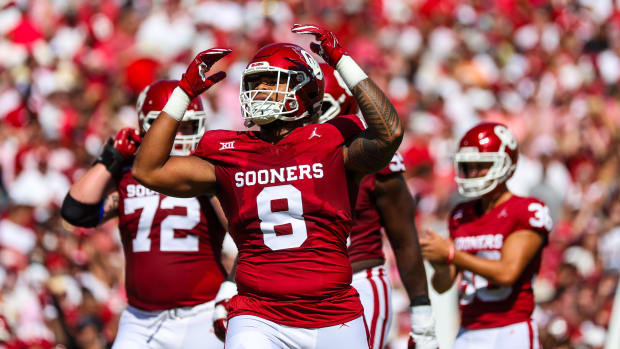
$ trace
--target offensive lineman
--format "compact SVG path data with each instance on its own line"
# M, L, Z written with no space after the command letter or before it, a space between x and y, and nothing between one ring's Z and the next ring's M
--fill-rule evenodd
M184 198L169 197L146 188L134 180L130 171L134 155L140 143L140 134L133 128L124 128L118 132L113 143L109 141L96 163L72 187L62 204L61 215L71 224L84 227L93 227L110 218L118 216L122 243L126 261L125 284L129 304L122 314L113 348L223 348L223 344L213 334L211 323L215 295L226 274L220 262L221 248L225 230L208 197ZM146 132L179 82L163 80L152 84L141 93L137 105L141 133ZM196 147L205 129L206 116L200 98L195 98L190 102L180 134L174 138L173 154L187 154ZM105 194L111 192L103 202Z
M456 180L460 194L474 199L460 204L452 211L449 222L450 239L444 239L430 230L428 236L420 239L423 256L431 262L435 270L431 285L440 293L450 289L458 274L462 274L460 289L461 327L454 344L454 349L518 349L539 348L537 329L531 318L534 307L533 286L534 278L540 268L542 248L546 245L552 222L548 209L544 203L534 198L516 196L508 190L505 183L512 175L516 167L518 152L516 139L504 125L496 123L482 123L469 130L461 140L455 158L457 173Z
M346 53L332 33L312 25L294 25L293 32L313 35L321 44L311 43L311 48L338 70L357 100L368 127L364 132L354 118L341 118L325 124L310 124L320 111L324 86L322 71L312 56L298 46L290 44L271 44L259 50L242 75L240 101L245 119L260 126L258 132L206 131L193 157L169 157L172 140L188 102L225 77L223 72L204 76L215 62L231 51L226 49L212 49L201 52L190 65L163 111L146 135L133 169L134 176L148 187L170 194L186 196L216 192L229 220L229 230L239 249L236 277L239 293L231 299L226 348L368 348L359 295L351 286L351 267L346 254L346 240L350 229L357 185L362 176L383 169L393 156L403 136L403 127L393 107L385 95Z

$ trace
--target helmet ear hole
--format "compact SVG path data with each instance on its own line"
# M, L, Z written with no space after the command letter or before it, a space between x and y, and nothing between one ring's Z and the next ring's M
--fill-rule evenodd
M311 99L315 99L318 95L319 94L315 91L312 91L308 93L308 98Z

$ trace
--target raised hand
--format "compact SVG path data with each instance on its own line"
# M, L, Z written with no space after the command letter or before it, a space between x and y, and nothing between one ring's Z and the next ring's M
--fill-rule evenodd
M127 165L129 161L135 154L141 142L140 136L137 130L130 128L122 128L117 134L114 139L110 137L104 146L103 150L99 156L95 161L93 165L100 163L104 165L113 176L119 176L123 167Z
M338 62L347 52L339 43L334 33L318 26L309 24L305 25L297 24L293 25L292 32L300 34L306 34L313 35L316 40L320 42L319 44L315 43L311 43L310 46L311 50L322 57L330 66L335 67Z
M226 73L221 71L209 76L206 75L215 63L233 51L232 50L223 48L212 48L207 50L200 52L189 65L186 71L183 75L179 83L179 87L187 94L190 99L193 99L208 89L212 86L226 77Z
M134 156L141 142L139 131L133 128L126 127L120 130L117 134L114 139L113 145L116 150L120 153L123 158L128 159Z

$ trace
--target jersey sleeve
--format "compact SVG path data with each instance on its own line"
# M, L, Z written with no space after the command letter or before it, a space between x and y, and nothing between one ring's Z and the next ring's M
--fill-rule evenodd
M191 154L192 155L197 156L203 158L207 158L210 153L212 152L211 147L210 140L212 140L213 139L212 134L214 134L210 131L206 131L203 135L199 143L196 148Z
M349 115L345 115L334 118L326 123L334 126L340 135L343 144L350 141L361 132L366 128L361 119L356 115L353 114Z
M378 172L377 175L386 175L402 173L406 171L406 167L405 167L402 155L397 151L388 165L383 169Z
M518 206L519 212L515 215L517 219L514 231L523 230L530 230L540 234L543 238L546 244L553 225L553 222L551 217L549 208L545 204L545 203L539 200L530 198L530 199L523 200L522 204Z

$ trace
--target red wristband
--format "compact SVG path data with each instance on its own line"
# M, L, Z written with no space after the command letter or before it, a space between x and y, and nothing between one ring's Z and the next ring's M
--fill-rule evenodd
M455 255L455 248L454 243L451 243L449 248L448 255L446 261L447 264L451 264L454 259Z

